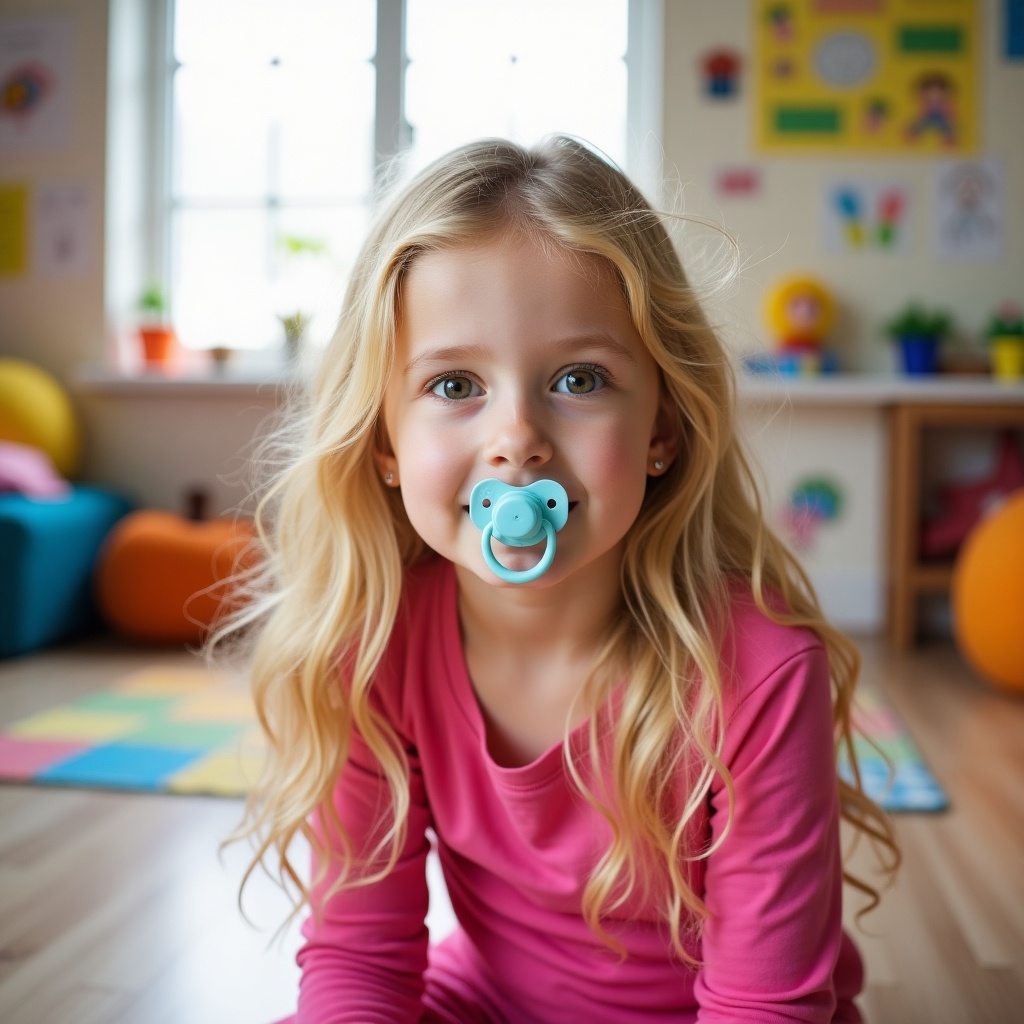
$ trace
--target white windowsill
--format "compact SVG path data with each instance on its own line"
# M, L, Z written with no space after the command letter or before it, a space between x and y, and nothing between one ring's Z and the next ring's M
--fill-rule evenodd
M154 371L138 373L122 372L103 365L86 364L78 368L75 378L77 389L83 393L122 396L163 396L177 397L230 395L237 396L264 394L288 386L292 379L291 371L284 368L234 368L226 365L223 369L202 368L180 371Z

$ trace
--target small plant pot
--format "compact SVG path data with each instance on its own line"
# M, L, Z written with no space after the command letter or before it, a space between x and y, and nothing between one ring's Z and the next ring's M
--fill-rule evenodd
M937 372L938 366L939 339L933 336L907 335L899 339L902 367L905 374L914 376L931 375Z
M172 328L163 326L148 326L139 328L139 335L142 342L144 361L147 366L164 367L171 361L175 347L175 334Z
M1015 381L1024 378L1024 336L1014 335L1000 335L990 338L990 347L992 374L997 379L1007 381Z

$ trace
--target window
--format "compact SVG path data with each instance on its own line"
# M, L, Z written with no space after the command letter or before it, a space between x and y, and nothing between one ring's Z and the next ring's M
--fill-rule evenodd
M150 81L146 111L150 172L140 186L152 216L142 221L150 237L143 251L147 277L164 283L180 338L186 347L275 348L283 343L288 318L303 318L312 341L326 339L338 310L344 282L369 224L385 170L394 157L409 174L461 142L484 135L503 135L529 143L554 130L583 135L643 181L634 141L659 125L660 105L649 100L660 77L659 60L640 61L643 35L659 40L660 0L159 0L119 0L148 23L147 49L162 47L168 58Z

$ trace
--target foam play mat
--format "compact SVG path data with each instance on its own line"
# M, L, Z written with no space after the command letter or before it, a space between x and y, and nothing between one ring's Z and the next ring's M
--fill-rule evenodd
M263 756L262 738L257 725L245 677L198 668L153 666L122 677L111 687L13 723L0 733L0 780L21 783L242 797L258 776ZM869 794L889 811L939 811L948 808L948 800L895 712L873 691L862 691L857 698L857 719L893 763L894 775L878 752L859 735L855 742L864 782Z
M257 776L262 762L262 744L245 677L203 669L160 666L142 669L120 678L114 686L16 722L0 733L0 779L7 781L95 788L215 795L229 797L243 796Z
M854 744L865 791L887 811L943 811L949 808L949 798L923 760L917 747L897 714L876 691L864 690L857 693L854 713L855 721L891 762L891 767L861 733L855 736ZM845 778L851 778L848 764L841 758L840 771Z

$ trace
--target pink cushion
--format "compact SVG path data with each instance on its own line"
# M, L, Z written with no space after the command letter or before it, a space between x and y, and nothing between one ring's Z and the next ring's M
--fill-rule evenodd
M29 446L11 442L0 441L0 492L18 492L30 497L64 497L70 493L71 486L57 474L48 455L39 449Z

